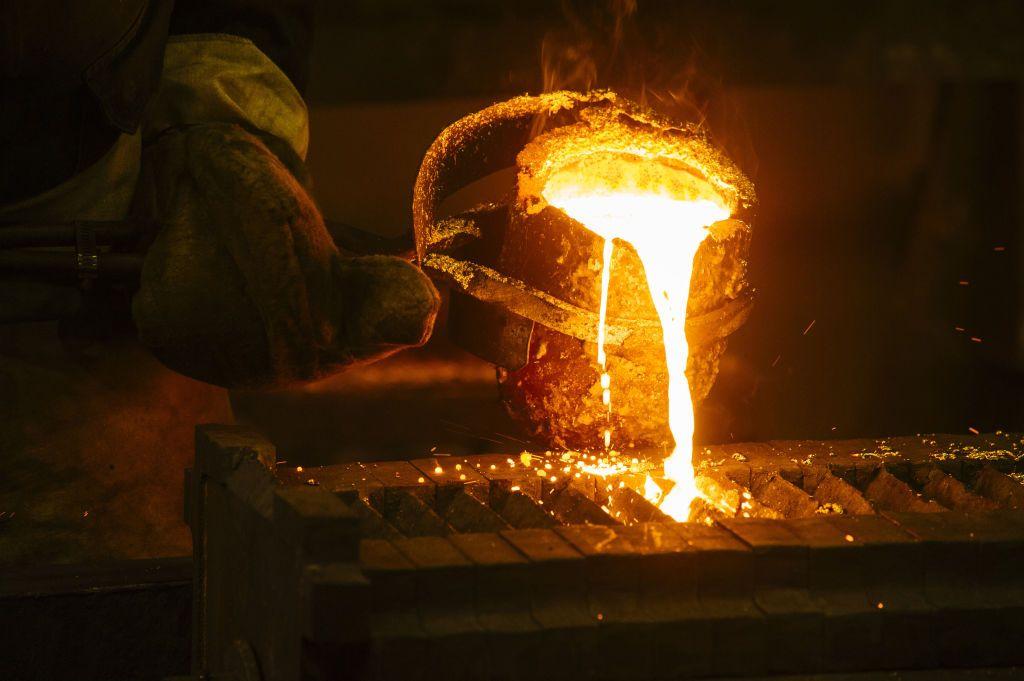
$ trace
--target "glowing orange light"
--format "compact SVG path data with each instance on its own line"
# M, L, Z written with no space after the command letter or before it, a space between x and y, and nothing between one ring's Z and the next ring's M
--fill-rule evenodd
M689 350L685 332L685 322L694 258L700 245L708 235L707 226L729 217L729 210L719 203L708 198L683 199L666 193L662 187L614 186L612 177L587 176L574 170L553 174L544 187L545 199L604 239L597 359L600 366L603 402L611 413L611 377L608 372L604 330L614 240L619 239L633 245L644 267L651 296L661 322L668 376L668 424L676 446L664 462L665 476L676 484L665 494L652 478L645 486L645 496L659 498L661 511L679 520L689 519L691 501L700 495L692 468L693 407L688 381L685 373ZM604 429L604 449L610 450L612 434L610 429ZM587 472L610 473L603 461Z

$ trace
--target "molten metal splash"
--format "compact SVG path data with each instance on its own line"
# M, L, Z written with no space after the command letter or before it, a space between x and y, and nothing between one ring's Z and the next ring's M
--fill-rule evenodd
M611 413L611 383L603 341L613 240L618 239L632 244L643 264L654 305L661 321L668 374L668 424L675 443L674 449L664 462L665 477L675 483L667 495L650 477L644 495L674 519L685 521L689 518L691 501L702 495L697 486L692 463L694 415L686 368L689 352L685 331L685 322L694 258L699 247L708 234L707 226L729 217L729 210L708 198L682 199L664 193L658 189L647 190L631 187L622 190L608 186L608 178L593 178L575 173L562 173L551 177L543 190L546 200L606 240L604 251L598 351L604 402ZM605 430L605 449L610 449L611 431Z

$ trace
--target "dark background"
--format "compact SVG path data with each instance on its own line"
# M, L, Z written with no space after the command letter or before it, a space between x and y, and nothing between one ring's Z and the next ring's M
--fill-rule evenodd
M1018 2L831 2L793 1L643 2L544 2L360 0L319 6L308 91L313 136L309 161L325 216L390 235L410 229L411 188L424 150L447 123L497 100L548 86L617 88L681 119L702 120L754 182L760 199L750 260L750 278L759 293L754 315L732 339L717 386L698 414L698 441L848 437L1024 429L1020 396L1024 381L1024 328L1022 324L1022 106L1024 8ZM497 402L492 368L446 345L440 325L429 347L298 391L234 397L240 416L256 422L295 460L413 457L436 445L440 451L518 450L526 445Z

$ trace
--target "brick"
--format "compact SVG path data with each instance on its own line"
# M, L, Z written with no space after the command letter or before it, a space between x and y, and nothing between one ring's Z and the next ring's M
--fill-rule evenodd
M492 488L491 499L491 507L512 527L517 529L540 528L549 528L558 525L558 521L538 504L536 499L520 491L500 491Z
M565 524L615 525L620 523L593 501L589 499L571 487L564 487L559 490L553 490L551 494L545 494L543 501L544 508Z
M943 512L944 508L933 501L924 499L903 481L897 478L887 471L884 467L880 467L864 489L864 496L880 510L899 512L932 513Z
M361 498L357 496L348 505L359 519L359 534L362 539L397 539L403 535L374 508Z
M519 461L518 457L503 455L481 455L469 457L469 462L478 473L490 482L492 486L496 483L504 483L506 487L513 486L520 486L523 491L538 497L540 493L540 481L532 467L528 469Z
M531 561L529 599L533 618L544 630L536 640L535 654L538 659L549 661L537 670L542 678L582 678L589 665L584 663L584 655L593 649L598 621L590 615L587 594L585 557L553 531L542 529L505 530L501 536Z
M925 585L928 598L936 609L936 624L933 631L940 660L945 664L965 664L985 666L1000 662L1009 654L1018 654L1022 637L1016 634L1022 613L1018 601L1016 609L1011 603L1013 592L1005 588L995 588L983 580L991 569L1003 570L997 565L1008 559L1016 562L1020 557L1020 550L1014 550L1013 529L978 514L972 517L957 513L950 513L937 517L927 515L886 513L889 518L920 541L926 552L927 561ZM982 546L986 555L986 562L981 561Z
M589 613L587 601L585 563L582 555L553 531L541 529L505 530L500 535L533 563L531 589L534 618L543 626L549 628L566 628L580 626L595 626L595 621Z
M590 675L627 679L645 679L651 677L651 624L639 609L641 554L628 534L618 532L626 528L602 526L571 526L555 528L557 532L586 558L589 612L598 623L597 636L589 639L593 647L585 653L585 659L591 663Z
M996 511L969 515L966 520L971 526L978 549L979 570L978 582L982 597L997 609L991 615L992 627L1001 633L985 640L987 661L994 661L1000 664L1024 664L1024 630L1019 625L1024 619L1024 573L1020 570L1024 562L1024 511Z
M709 497L717 500L720 506L728 508L729 512L724 512L719 508L720 514L712 512L712 518L721 515L726 517L763 518L782 518L779 512L766 506L754 498L750 491L729 478L721 471L706 471L702 474L698 475L697 482L701 489L705 491Z
M946 508L964 512L979 512L997 509L997 504L990 500L974 494L967 490L962 482L935 467L920 467L915 470L915 481L926 497L934 500Z
M788 458L783 451L769 443L736 443L698 447L694 453L694 462L696 469L700 472L712 468L722 468L728 466L737 466L736 472L740 470L739 466L744 466L748 469L777 469L788 462Z
M731 480L745 489L749 489L752 475L755 469L750 464L730 462L722 464L719 468L701 470L699 474L707 475L712 472L717 472Z
M488 500L489 482L474 467L468 460L461 457L432 457L408 462L419 471L420 475L438 487L435 508L439 510L450 503L450 498L462 490L485 504Z
M804 645L807 640L821 640L823 626L821 614L809 592L809 550L805 542L791 529L789 521L773 521L761 519L735 519L721 522L723 526L752 548L754 576L754 602L766 615L770 622L766 630L769 649L766 662L768 672L776 673L817 671L820 667L820 651L817 647Z
M406 558L389 541L372 539L360 541L359 556L360 567L371 583L371 626L376 636L422 636L423 632L415 608L408 607L415 601L414 565Z
M272 472L276 466L277 451L274 445L258 432L248 427L242 426L211 424L201 424L196 427L196 469L201 476L209 477L219 482L226 482L229 475L244 462L249 461L257 462L265 469Z
M491 678L537 678L539 661L533 653L539 626L532 617L528 595L530 590L529 561L497 533L453 534L450 539L453 545L471 560L476 567L476 589L475 596L477 619L485 633L488 666Z
M360 567L370 582L370 609L369 624L373 637L373 652L371 666L377 678L400 678L419 679L424 676L421 661L427 656L429 649L428 640L421 626L417 610L413 605L416 601L415 567L390 542L382 540L363 540L360 544Z
M569 486L588 499L602 505L608 494L614 489L616 483L610 478L581 473L578 478L574 472L572 475L565 478Z
M658 522L671 522L671 518L660 511L658 507L648 501L642 495L631 488L626 486L616 488L609 495L606 506L614 517L621 522L628 525L639 523Z
M278 466L275 472L276 477L286 485L302 485L315 484L322 489L340 496L344 500L349 501L354 497L368 499L370 491L382 487L382 484L363 464L357 463L315 467L290 467Z
M802 489L809 494L813 495L818 485L830 476L834 477L828 467L818 463L801 464L802 472Z
M1002 509L990 512L985 515L1008 527L1007 531L1019 532L1024 525L1024 510L1018 509Z
M863 466L865 462L855 455L874 448L874 442L869 440L832 440L828 441L769 441L769 444L779 452L780 459L800 470L802 479L802 467L813 463L826 466L835 474L852 482L856 479L857 469ZM802 486L802 480L799 482L790 478L797 486Z
M804 490L810 494L827 510L835 510L850 515L873 514L875 510L859 490L845 480L832 474L828 468L816 465L804 467Z
M766 670L767 647L764 634L765 617L753 602L753 553L748 546L731 533L718 526L713 527L696 523L676 523L665 526L686 542L695 552L693 566L697 584L697 596L712 639L709 657L712 669L711 675L720 676L750 675L762 673Z
M930 631L934 610L924 594L924 553L918 541L885 518L877 515L867 516L828 515L822 518L854 541L850 544L857 550L850 554L850 579L858 574L870 607L874 605L881 617L881 641L876 649L868 653L868 657L884 668L914 668L933 665L929 660L934 658L935 648Z
M1019 625L1024 619L1024 574L1020 568L1024 563L1024 512L998 511L965 515L965 519L978 551L977 583L979 599L988 604L992 611L988 618L997 634L984 640L985 664L1024 663L1024 630Z
M446 505L438 507L438 511L443 520L457 532L495 532L509 528L509 524L490 508L482 503L476 498L462 491L458 491L446 500ZM439 491L439 500L442 496Z
M638 619L639 584L639 560L641 555L634 547L629 538L616 532L616 528L592 525L558 526L554 531L586 557L589 592L590 613L596 618L599 613L603 615L602 620L607 622Z
M320 562L353 561L358 553L359 530L359 519L347 505L335 496L314 487L282 487L274 490L273 507L274 528L286 542L294 542L298 545L305 560Z
M429 505L433 507L435 500L435 491L436 487L421 471L405 461L397 461L393 462L380 462L370 463L366 465L368 471L388 490L399 490L408 492L416 495Z
M884 667L884 662L878 655L882 642L882 621L875 603L870 602L864 587L863 567L858 557L864 547L821 515L813 518L795 519L788 523L789 527L807 545L809 554L809 586L811 596L823 613L821 648L823 668L834 671L854 671Z
M489 503L493 504L496 498L507 494L516 493L522 493L536 500L542 499L542 490L541 479L536 476L526 476L516 479L499 479L491 480L489 490L490 494Z
M850 537L851 546L864 548L856 552L858 572L865 575L865 584L870 602L878 603L882 596L889 595L889 600L906 599L906 606L911 608L924 607L924 552L915 538L884 517L872 516L826 515L821 518L833 526L846 537ZM886 594L887 587L893 594Z
M941 514L885 512L881 514L920 542L926 556L925 583L925 592L928 599L933 605L944 608L975 605L978 567L976 544L973 540L971 527L962 514L949 512Z
M369 621L371 597L370 592L370 583L361 570L357 562L310 564L304 570L301 589L303 604L303 612L301 618L302 634L305 640L319 643L336 644L358 644L354 649L368 643L370 632ZM339 617L339 613L345 613L345 617Z
M652 678L688 678L709 676L713 669L714 627L708 625L708 618L698 596L698 562L702 556L674 529L675 523L645 523L615 529L617 533L629 542L642 557L638 570L639 592L639 611L644 619L652 624L642 633L650 639Z
M991 465L986 465L979 473L975 479L973 486L975 492L995 502L1001 509L1024 509L1024 486L1013 478L1001 472Z
M370 502L390 524L406 536L440 536L450 533L450 528L419 495L411 493L402 488L394 489L386 487L371 493Z
M558 495L564 490L571 489L573 493L582 495L589 501L593 501L598 498L582 491L587 488L581 481L570 476L560 476L556 475L550 476L543 469L535 467L534 469L535 473L543 472L543 475L537 475L537 479L541 481L541 498L546 503ZM587 476L583 476L581 480L586 480Z
M428 654L423 661L433 669L445 669L446 678L461 679L477 679L484 675L486 668L486 637L476 618L475 603L475 573L472 562L444 537L414 537L391 542L415 566L416 604L421 624L430 639Z
M750 490L753 496L764 505L777 511L785 518L798 518L812 516L817 512L818 503L802 490L776 472L757 472L752 475L751 479Z
M397 499L410 498L439 518L451 549L427 549L416 564L387 541L393 556L367 559L369 581L408 576L418 635L390 623L392 633L375 637L376 675L391 678L438 676L461 678L699 678L776 673L815 674L822 659L830 671L931 668L937 664L989 666L1024 663L1024 586L1021 574L1024 516L1002 512L846 515L871 508L857 490L830 472L847 465L849 478L867 486L886 474L893 507L917 508L916 475L928 472L921 485L940 480L958 495L967 463L934 458L935 447L920 445L909 463L899 463L894 441L850 441L843 443L798 443L791 452L803 456L797 473L777 474L751 458L722 464L712 474L756 486L753 502L766 501L765 488L777 483L785 497L798 482L798 492L847 499L846 514L810 516L781 522L725 519L716 527L668 522L558 527L554 531L463 533L458 519L443 518L461 499L470 502L469 519L481 499L467 494L465 482L484 490L483 506L497 518L551 524L555 520L547 510L562 502L561 515L587 519L586 510L609 504L613 513L621 496L637 495L640 477L621 488L611 479L536 476L537 467L498 467L505 457L467 457L473 471L465 480L433 479L417 467L426 484L399 484ZM441 575L462 573L453 581L471 585L469 603L453 603L419 589L424 572ZM359 488L336 483L336 494L351 505L360 499ZM801 514L771 501L760 506L775 516ZM971 470L981 479L987 460L980 450ZM475 625L441 627L470 612ZM581 513L565 502L579 498L591 502ZM321 481L342 480L342 473L324 470ZM778 448L766 446L763 459L784 456ZM387 469L373 472L374 485L387 476ZM285 473L286 484L302 484L298 476ZM396 554L404 563L385 570ZM444 546L438 537L423 546ZM434 612L421 603L442 603ZM371 495L384 507L381 490Z

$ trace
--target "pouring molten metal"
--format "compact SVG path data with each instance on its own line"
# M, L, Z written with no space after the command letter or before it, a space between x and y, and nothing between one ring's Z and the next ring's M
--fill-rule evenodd
M502 103L451 126L431 149L417 184L418 209L437 201L424 181L446 182L444 175L466 175L469 164L458 162L464 147L495 163L480 137L507 141L523 133L523 121L532 124L514 161L518 169L516 194L497 244L485 251L498 254L489 263L469 263L431 254L431 244L452 243L452 226L478 238L483 231L457 220L424 236L424 227L439 223L432 214L416 216L425 267L442 271L467 295L498 306L510 317L503 334L525 318L530 323L526 356L499 369L499 382L508 407L555 447L588 452L576 468L593 475L606 476L637 470L634 456L661 449L665 475L660 482L648 475L640 493L677 520L688 520L692 499L716 496L700 490L692 465L694 402L709 392L727 336L745 320L751 301L744 274L750 230L740 220L753 205L753 190L743 176L696 129L672 124L611 93L557 93ZM534 135L538 118L547 124L543 134Z
M661 490L646 489L645 494L651 501L660 501L661 510L677 519L687 520L691 502L698 494L692 463L694 412L686 370L689 351L684 329L694 258L699 246L707 235L706 226L730 216L727 209L708 199L682 199L666 193L666 187L618 186L615 176L570 173L552 177L545 190L547 200L604 238L601 305L597 359L602 368L601 381L603 402L611 413L611 376L608 372L604 340L613 240L620 239L629 243L636 249L646 272L649 290L661 322L668 378L668 425L675 443L674 449L664 462L665 477L676 484L663 500ZM605 429L604 446L610 449L611 429Z

